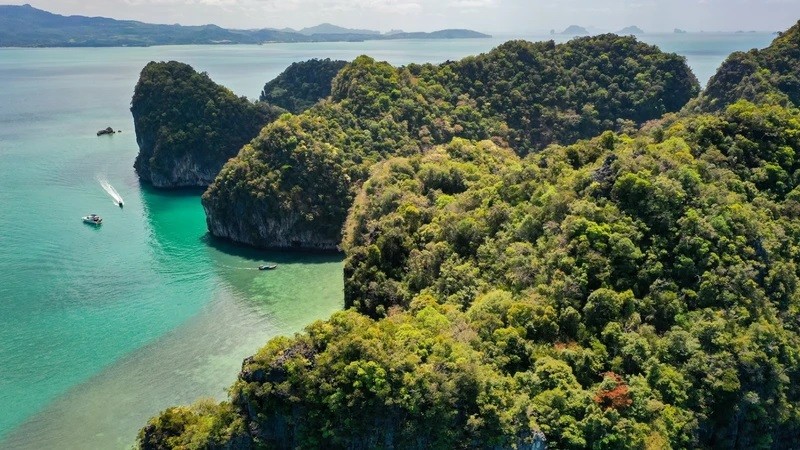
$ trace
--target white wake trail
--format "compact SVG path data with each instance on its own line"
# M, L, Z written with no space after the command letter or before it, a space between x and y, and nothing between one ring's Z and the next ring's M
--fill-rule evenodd
M98 181L103 189L111 196L114 201L114 203L119 205L123 204L123 198L116 190L107 180L102 178L98 178Z

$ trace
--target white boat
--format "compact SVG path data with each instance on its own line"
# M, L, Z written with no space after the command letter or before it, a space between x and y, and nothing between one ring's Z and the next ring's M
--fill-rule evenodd
M88 224L95 225L101 225L102 223L102 218L96 214L90 214L82 218L83 222Z

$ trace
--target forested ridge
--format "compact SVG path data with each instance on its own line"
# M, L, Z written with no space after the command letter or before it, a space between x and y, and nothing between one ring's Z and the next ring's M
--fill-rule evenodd
M707 111L718 111L741 99L757 102L766 102L784 105L800 106L800 22L778 36L768 48L760 50L754 49L748 52L735 52L722 65L715 76L711 79L707 88L699 103L700 109Z
M346 310L293 336L274 339L245 362L226 402L170 408L151 420L138 436L141 448L522 449L791 449L800 446L800 303L798 261L800 254L800 109L766 96L730 102L724 107L697 113L697 102L677 114L663 114L639 127L631 117L590 138L537 146L534 134L510 126L501 111L487 112L488 99L509 92L505 86L483 87L480 95L461 90L458 64L480 66L483 56L460 63L397 69L364 57L347 66L334 81L331 98L299 116L285 116L270 125L226 167L214 185L238 183L260 194L241 211L262 207L272 192L315 180L311 197L297 190L274 205L303 205L302 213L324 218L332 242L342 219ZM324 216L309 197L333 202L335 215ZM778 46L798 32L794 29L775 40ZM596 96L576 90L573 99ZM447 100L456 91L457 105Z
M295 114L301 113L323 99L327 98L331 92L331 84L334 77L347 63L346 61L323 59L313 59L308 61L293 63L277 77L266 84L260 96L260 100L280 107Z
M460 158L462 150L415 160L392 160L369 180L353 211L347 233L346 304L373 318L390 315L393 307L408 309L422 295L463 310L478 336L477 345L499 372L514 376L534 370L542 356L554 357L567 365L581 388L566 397L592 399L577 416L561 410L556 419L534 413L532 418L547 437L551 448L638 448L649 439L664 439L676 448L791 448L800 437L795 409L798 399L797 273L796 177L796 162L785 154L800 147L798 112L737 102L721 116L703 116L662 124L647 134L633 138L608 133L592 141L568 147L555 147L515 164L501 164L502 170L476 170L474 158L486 158L485 152ZM606 417L612 427L592 437L592 407L619 412L621 419ZM605 397L603 385L617 382L621 398ZM650 407L649 415L633 415L637 396ZM614 428L622 418L629 420L629 431ZM663 421L678 421L680 429L662 428Z
M166 62L151 62L143 69L134 91L131 107L139 151L134 166L140 178L158 187L206 186L213 181L226 161L237 154L241 147L255 137L264 125L278 117L282 110L263 102L253 103L243 97L238 97L226 88L215 83L204 73L198 73L191 66L174 61Z
M258 101L252 102L245 97L239 97L226 88L213 82L206 73L199 73L187 64L174 61L149 63L142 71L134 91L131 107L139 150L134 166L140 178L158 187L209 186L227 161L238 154L242 147L258 135L261 129L287 111L299 114L330 94L331 80L346 63L342 61L312 60L293 64L266 85Z
M561 45L545 42L510 41L488 53L445 65L435 75L437 80L451 91L453 96L466 95L475 102L483 116L499 118L509 126L508 142L520 155L539 150L552 143L570 143L595 136L605 130L618 130L627 126L633 128L647 121L678 110L699 93L699 84L682 57L662 52L656 47L638 41L634 38L610 34L575 39Z
M284 117L262 130L261 135L225 166L202 199L213 235L259 247L336 249L341 239L340 231L352 199L372 164L391 156L417 154L433 146L448 143L454 136L470 139L493 139L523 155L557 141L567 143L590 137L605 129L629 129L673 111L677 111L699 91L698 84L682 57L661 52L631 37L603 36L576 39L564 44L512 41L482 56L442 65L413 65L397 68L364 56L345 66L333 80L329 99L297 116ZM273 92L268 84L264 93Z

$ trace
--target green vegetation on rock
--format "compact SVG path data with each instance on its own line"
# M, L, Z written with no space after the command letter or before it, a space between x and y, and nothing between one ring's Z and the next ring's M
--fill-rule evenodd
M292 64L276 78L266 84L260 96L260 100L285 109L290 112L298 114L308 109L319 101L328 97L331 92L331 84L335 76L347 63L346 61L313 59L305 62L297 62Z
M759 103L766 102L784 105L800 106L800 21L795 26L778 36L767 49L733 53L723 64L716 75L712 77L704 94L700 99L699 107L705 111L718 111L739 100L743 99Z
M331 98L299 116L285 115L271 125L226 167L204 198L205 207L235 215L300 212L308 222L298 229L338 242L336 221L346 219L341 245L345 253L345 310L291 338L277 338L245 362L228 402L169 409L151 420L138 436L141 448L410 449L792 449L800 439L800 271L796 262L800 254L800 110L762 97L758 105L742 99L710 114L667 114L638 128L624 122L581 141L594 127L570 129L540 141L515 123L510 111L536 116L522 98L537 98L509 55L492 61L491 54L441 66L410 66L399 70L363 57L343 69L333 83ZM662 95L639 90L607 114L631 113L625 119L636 125L660 108L675 111L684 103L662 89ZM502 75L528 87L515 103L501 103L510 91ZM693 79L663 77L681 95L696 88ZM465 73L480 73L489 64L497 67L470 92ZM597 86L578 83L572 98L593 98ZM510 43L505 48L524 61L531 57L526 44ZM259 229L266 214L237 232ZM676 73L683 73L680 61L666 63Z
M214 235L261 247L336 250L341 240L341 230L355 191L374 163L396 154L418 154L427 145L448 140L458 134L474 138L486 138L492 126L468 105L456 106L446 101L444 90L432 88L430 83L415 78L410 71L397 69L367 57L360 57L343 69L333 81L331 100L320 104L298 116L285 115L264 129L238 156L227 163L203 197L209 229ZM468 129L453 125L461 115L477 121Z
M633 136L610 133L570 146L554 146L523 159L489 141L475 143L460 138L419 155L393 158L374 166L352 209L345 238L347 303L354 308L311 326L293 339L277 338L245 363L228 404L187 415L187 425L174 426L175 409L151 421L141 434L143 449L153 442L197 442L199 448L236 444L236 448L542 448L557 449L737 448L790 448L800 435L800 417L794 409L800 398L800 329L794 319L800 310L796 256L800 250L800 197L795 198L797 180L769 174L795 171L787 149L800 148L800 112L773 106L758 107L742 101L718 115L666 119Z
M800 148L800 111L739 102L719 116L708 115L679 120L669 118L636 137L607 133L593 140L567 147L554 147L520 161L505 161L496 153L455 141L447 151L407 160L390 160L366 182L349 220L346 241L346 303L358 311L377 318L411 306L421 296L465 310L471 327L479 336L477 346L500 374L517 377L533 372L545 356L562 362L577 382L568 398L588 398L604 411L616 410L619 416L600 431L588 405L572 410L562 406L556 416L534 416L533 424L547 436L549 448L645 448L648 441L664 442L673 448L790 448L800 435L800 417L794 412L800 398L799 328L794 318L800 308L796 262L799 245L794 150ZM610 428L627 420L626 431Z
M203 200L212 234L259 247L335 249L341 240L340 230L354 195L372 164L391 156L416 154L457 137L476 140L489 139L509 143L520 155L538 150L553 142L571 143L609 129L627 129L679 109L698 92L697 82L682 58L637 42L633 37L603 36L578 39L565 44L510 42L484 55L441 65L410 65L399 69L363 56L343 68L333 80L330 99L295 117L285 116L262 131L261 135L225 166Z
M255 137L263 126L278 116L282 110L261 102L255 104L243 97L238 97L229 90L215 83L204 73L198 73L191 66L178 62L151 62L143 69L135 89L131 106L139 151L134 166L140 178L158 187L206 186L212 182L226 161L237 154L243 145Z
M642 43L630 36L623 37L610 34L576 39L560 45L549 42L532 43L523 41L509 41L489 53L442 66L437 79L457 97L463 95L476 102L481 113L487 117L497 117L509 126L508 142L520 154L537 151L552 143L568 144L597 135L604 131L632 128L670 112L677 111L699 93L699 84L681 56L661 52L657 47Z

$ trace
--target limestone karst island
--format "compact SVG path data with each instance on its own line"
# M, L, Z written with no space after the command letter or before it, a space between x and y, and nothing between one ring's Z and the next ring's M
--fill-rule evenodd
M780 12L707 2L686 18L686 2L650 1L621 18L610 0L591 2L389 2L163 2L87 1L84 6L44 0L0 7L0 156L0 201L8 212L0 221L0 449L434 449L519 450L800 449L800 58L800 5L782 3Z

